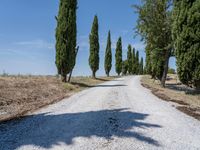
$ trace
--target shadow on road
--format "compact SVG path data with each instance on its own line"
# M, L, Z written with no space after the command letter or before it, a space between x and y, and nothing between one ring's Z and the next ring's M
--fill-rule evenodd
M18 148L22 146L32 145L37 146L44 148L51 148L56 145L63 143L68 145L72 145L75 138L85 138L86 140L92 137L99 137L104 138L108 140L112 140L113 136L123 138L133 138L139 141L147 143L156 146L160 146L159 142L152 138L144 134L135 131L135 129L142 128L142 129L151 128L160 128L162 127L156 124L145 123L144 120L149 116L148 114L136 113L132 112L127 109L116 109L112 110L108 110L94 111L79 113L72 113L52 115L51 113L41 114L35 115L25 118L18 122L9 122L2 128L0 123L0 149L14 149Z
M94 85L88 85L83 83L79 83L73 82L71 84L80 86L81 87L85 87L83 88L87 87L85 88L99 87L119 87L126 86L128 85L121 84L109 85L111 84L97 85L92 86Z
M103 84L105 85L97 85L93 87L119 87L128 86L124 84L119 84L111 85L107 85Z

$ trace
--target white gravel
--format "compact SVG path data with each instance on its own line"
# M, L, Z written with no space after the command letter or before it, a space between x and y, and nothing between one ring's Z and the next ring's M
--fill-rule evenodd
M5 124L0 124L0 150L11 150L15 149L26 150L48 149L65 150L115 150L166 149L166 150L173 149L187 150L190 149L200 149L200 122L186 115L174 108L171 104L161 100L151 94L151 92L140 85L140 76L132 76L119 79L99 85L99 86L81 92L69 98L41 110L33 114L29 117L20 121L15 121Z

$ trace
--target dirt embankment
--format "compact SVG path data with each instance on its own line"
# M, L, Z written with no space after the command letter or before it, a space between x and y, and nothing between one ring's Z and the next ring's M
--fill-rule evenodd
M168 75L168 79L166 82L166 88L162 88L159 84L159 82L150 78L150 76L144 76L141 81L143 86L151 90L153 94L160 98L161 99L169 102L173 102L177 104L176 108L181 111L199 120L200 120L200 94L196 93L194 89L189 88L181 84L177 79L176 75Z
M55 103L65 98L70 96L74 93L87 88L95 86L97 84L113 79L112 77L108 78L104 78L94 79L87 77L80 77L72 78L72 84L66 83L62 83L58 78L51 76L6 76L0 78L0 122L21 117L28 112L34 111L38 109L47 105Z

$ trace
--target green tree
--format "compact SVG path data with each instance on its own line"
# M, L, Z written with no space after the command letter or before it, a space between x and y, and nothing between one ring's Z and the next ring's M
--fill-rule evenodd
M135 48L133 48L132 53L132 74L136 74L136 59L135 52Z
M111 40L111 34L109 30L107 41L107 43L105 55L105 59L104 66L106 75L109 76L110 71L112 67L112 55Z
M116 59L115 66L116 72L118 75L119 76L122 71L122 40L120 36L117 42L116 48L115 61Z
M171 55L172 48L171 29L171 8L170 10L171 2L173 0L143 0L143 2L141 6L135 6L136 10L138 11L139 17L136 29L137 29L137 33L139 33L145 41L147 46L146 49L146 53L147 57L146 61L147 71L151 74L153 78L157 78L161 81L161 85L164 87L165 85L166 75L167 77L169 59Z
M149 42L146 47L145 49L146 55L146 63L145 70L146 74L148 74L152 75L152 66L151 53L151 49L149 44L148 46Z
M171 68L168 69L168 74L176 74L176 73L175 69Z
M132 56L133 58L132 53L132 49L131 45L128 45L127 59L128 65L128 73L131 74L132 74L133 68L132 70L133 65Z
M67 75L72 71L75 65L76 55L76 38L77 34L76 17L77 4L77 0L60 0L59 10L58 15L56 18L57 22L56 35L56 63L58 74L61 75L63 83L64 82L66 82Z
M90 42L90 49L89 64L92 71L92 77L95 78L96 78L96 72L99 68L99 42L98 27L98 17L96 16L95 15L91 31L89 38Z
M129 64L128 65L128 60L126 60L122 62L122 73L123 75L127 75Z
M142 75L144 74L144 72L143 59L143 58L141 58L140 63L139 67L140 65L139 69L140 67L139 74Z
M182 83L187 85L197 87L195 88L200 89L200 1L198 0L191 0L193 1L185 0L175 0L174 2L173 17L173 25L172 32L175 50L175 53L177 61L177 71L179 78Z
M139 51L137 51L136 54L135 64L136 68L136 73L138 76L140 68L139 63L140 65L139 58Z

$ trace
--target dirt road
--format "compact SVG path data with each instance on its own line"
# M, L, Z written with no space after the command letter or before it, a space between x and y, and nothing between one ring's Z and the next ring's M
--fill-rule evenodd
M15 121L5 124L0 124L0 150L7 150L17 149L24 150L39 149L74 150L123 150L146 149L200 149L200 122L186 115L179 111L171 104L167 102L159 100L158 98L151 94L151 92L140 85L140 77L136 76L127 77L104 83L95 87L81 92L69 98L41 110L20 121Z

